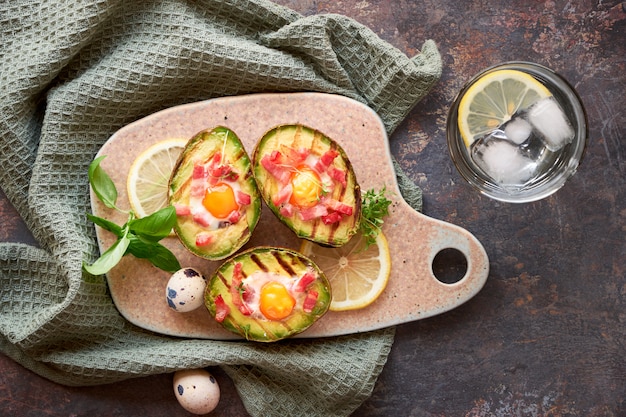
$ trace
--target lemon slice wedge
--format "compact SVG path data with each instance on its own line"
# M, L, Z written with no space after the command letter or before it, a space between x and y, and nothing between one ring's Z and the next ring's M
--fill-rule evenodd
M492 131L508 121L517 111L525 109L541 99L552 96L551 92L539 81L529 74L518 70L511 70L506 69L490 72L481 77L470 86L462 97L458 109L458 127L467 148L478 138Z
M387 239L381 231L376 238L376 243L371 245L366 249L365 238L359 233L352 238L347 244L337 248L323 247L309 241L303 241L300 249L301 253L313 260L325 274L331 285L332 292L331 311L343 311L363 308L373 303L380 295L387 286L391 270L391 261Z
M176 138L158 142L141 153L132 163L127 180L127 191L131 208L137 217L145 217L167 206L168 202L168 182L178 158L188 141Z

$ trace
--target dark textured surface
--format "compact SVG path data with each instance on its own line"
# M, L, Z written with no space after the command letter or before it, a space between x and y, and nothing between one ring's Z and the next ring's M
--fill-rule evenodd
M440 82L391 137L391 150L410 177L424 189L424 213L468 229L484 244L491 261L491 273L485 288L470 302L440 316L400 326L390 357L371 398L353 415L357 416L626 416L626 146L624 141L626 120L626 4L616 1L456 1L440 0L356 1L278 0L302 14L339 13L355 18L408 55L416 54L425 38L435 39L442 54L445 68ZM577 90L586 106L589 122L589 144L580 170L556 195L536 203L513 205L495 202L477 194L460 178L449 157L445 140L446 113L457 91L474 73L487 66L509 60L527 60L546 65L563 75ZM69 388L50 383L0 355L0 416L36 416L176 416L190 415L179 407L173 395L171 374L142 378L101 387ZM0 193L0 240L34 242L16 213ZM212 369L222 388L222 401L213 416L246 416L232 383L220 369Z

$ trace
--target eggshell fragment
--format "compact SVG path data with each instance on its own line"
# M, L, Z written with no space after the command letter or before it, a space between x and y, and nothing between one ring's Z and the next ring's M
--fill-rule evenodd
M192 370L183 370L175 372L173 380L173 386L176 398L181 406L186 410L191 413L200 415L209 413L217 407L220 397L220 391L219 386L215 378L207 371L203 369L196 369Z
M186 312L191 311L203 305L204 301L203 297L207 283L205 278L200 272L193 268L188 267L181 269L173 274L169 280L166 289L166 300L169 307L178 312Z

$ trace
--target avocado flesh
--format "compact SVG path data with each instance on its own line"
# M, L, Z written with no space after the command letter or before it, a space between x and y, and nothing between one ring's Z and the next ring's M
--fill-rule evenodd
M242 191L250 196L250 203L242 208L240 218L235 222L222 221L220 227L216 229L197 223L191 215L178 215L174 230L183 245L190 251L200 257L211 260L221 260L233 254L249 240L254 229L257 225L261 209L261 199L251 171L251 162L241 142L234 132L222 126L203 131L195 135L188 143L178 159L169 182L169 200L172 205L190 206L192 178L195 164L209 162L217 152L223 155L223 164L231 167L238 176L237 183ZM200 234L209 235L212 243L199 245L197 239Z
M228 307L228 314L221 323L224 328L248 340L260 342L274 342L294 335L304 331L327 312L331 301L331 294L330 285L322 272L310 259L295 251L283 248L267 247L257 247L240 253L223 263L216 271L210 279L205 292L205 305L212 316L216 317L218 307L215 302L219 295ZM300 277L308 271L314 272L315 280L306 287L306 292L315 291L318 295L314 306L310 312L303 311L301 307L302 301L298 302L289 316L281 320L271 320L264 317L259 317L258 311L247 315L243 313L233 300L233 292L231 287L237 263L241 263L241 272L244 277L249 277L261 271L271 274L278 274L285 278ZM241 297L245 297L244 292L251 289L240 288Z
M266 204L274 214L300 238L310 240L325 246L338 247L344 245L359 229L361 218L361 197L360 188L351 164L345 152L335 141L318 131L302 125L283 125L275 128L266 133L257 145L253 154L254 175L261 195ZM310 150L310 154L319 158L331 149L338 152L338 156L334 158L333 163L334 168L345 172L346 186L336 183L330 194L324 196L341 202L353 208L353 215L345 216L338 223L326 224L319 218L311 220L303 220L296 211L295 215L285 216L279 205L274 204L274 197L278 195L281 189L281 184L276 179L262 164L262 159L274 151L280 152L286 147L293 150L304 149Z

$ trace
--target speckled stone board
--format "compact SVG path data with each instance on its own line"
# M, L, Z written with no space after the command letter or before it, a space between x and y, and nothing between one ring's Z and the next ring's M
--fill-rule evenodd
M107 155L101 165L114 181L119 192L118 207L129 209L126 180L131 164L140 153L155 143L170 138L190 138L199 131L219 126L228 127L236 133L250 155L265 132L280 124L302 124L318 130L337 141L346 152L351 161L362 190L387 188L392 204L383 229L389 243L392 262L392 272L386 289L374 303L363 309L344 312L330 312L298 337L320 337L361 332L429 317L455 308L475 295L483 286L488 275L489 261L481 243L467 231L454 225L428 217L414 210L403 199L398 188L383 124L374 111L359 102L340 96L317 93L291 93L287 94L259 94L215 99L171 108L149 116L121 129L113 135L101 149L97 156ZM173 312L165 302L165 288L170 274L155 268L148 261L126 256L107 276L112 297L118 309L129 321L143 328L168 335L215 339L232 339L236 337L216 323L204 308L185 313ZM246 248L267 245L298 249L302 243L288 228L280 223L267 207L263 205L261 218ZM466 257L467 269L460 280L449 284L439 281L433 271L433 260L438 253L449 248L455 249ZM185 250L175 236L161 241L175 253L182 266L193 266L209 277L221 262L203 260ZM93 213L120 224L125 222L126 216L106 207L91 193ZM98 228L98 239L101 250L106 250L114 241L114 235Z

